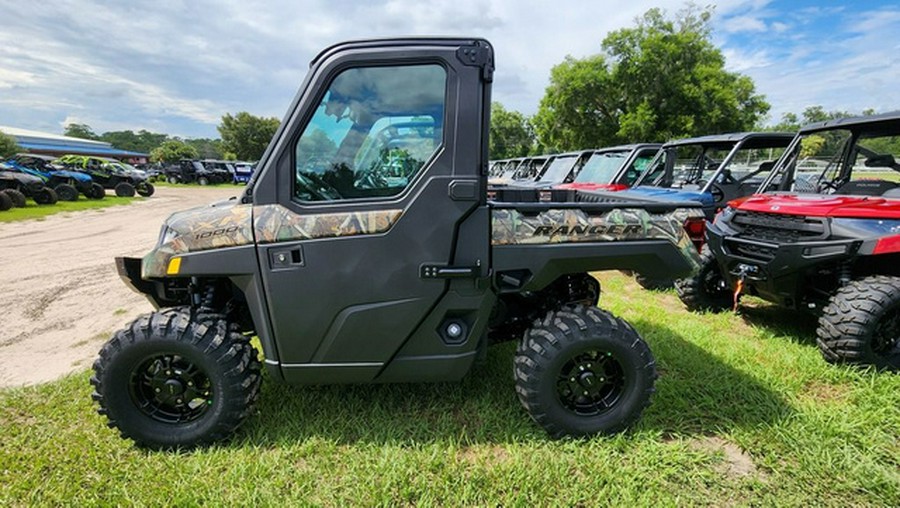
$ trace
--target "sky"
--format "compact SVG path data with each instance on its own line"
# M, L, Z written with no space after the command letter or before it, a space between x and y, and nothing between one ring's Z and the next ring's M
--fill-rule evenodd
M601 52L601 43L608 32L634 25L634 19L655 6L673 14L685 6L684 0L451 0L150 0L46 0L39 2L0 0L0 124L60 134L67 123L86 123L96 132L142 129L184 137L218 137L216 127L223 114L244 111L257 115L282 118L305 74L311 59L325 46L348 39L410 35L447 35L488 38L494 46L496 66L492 97L508 108L534 115L549 80L550 69L569 55L578 58ZM726 57L726 69L750 76L771 106L767 123L776 123L786 112L800 113L810 105L855 113L871 108L880 113L900 109L900 3L880 0L859 0L852 2L811 1L723 0L697 3L715 5L712 39Z

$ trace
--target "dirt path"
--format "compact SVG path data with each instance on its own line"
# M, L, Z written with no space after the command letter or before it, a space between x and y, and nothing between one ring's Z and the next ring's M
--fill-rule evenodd
M0 387L37 383L51 380L69 372L89 366L100 347L110 334L140 314L153 310L147 300L128 289L116 274L113 258L117 256L142 256L154 246L163 220L172 212L228 198L239 193L242 187L160 187L154 196L128 206L54 215L45 219L0 224L0 351Z

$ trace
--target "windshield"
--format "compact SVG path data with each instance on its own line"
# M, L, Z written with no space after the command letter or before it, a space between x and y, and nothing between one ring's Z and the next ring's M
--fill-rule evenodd
M539 181L544 182L562 182L567 178L578 159L578 155L576 153L575 155L559 156L553 159L548 168L541 177Z
M758 192L777 190L806 193L881 194L877 191L895 187L900 181L900 166L896 162L900 154L900 132L882 131L860 133L854 140L854 133L848 129L833 129L801 134L786 155L779 162Z
M606 152L595 152L585 164L575 181L579 183L611 183L617 174L619 169L626 160L630 152L628 151L610 151Z

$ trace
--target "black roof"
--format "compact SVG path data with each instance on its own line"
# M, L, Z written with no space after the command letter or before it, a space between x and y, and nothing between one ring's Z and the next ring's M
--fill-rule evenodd
M688 145L709 145L724 144L731 145L737 142L756 138L760 140L780 140L785 142L785 145L796 136L794 133L779 132L742 132L738 133L717 134L698 137L681 139L667 142L663 146L664 148Z
M812 123L804 126L799 131L804 132L841 128L851 128L863 125L868 125L883 122L890 122L900 120L900 110L876 115L860 116L841 118Z

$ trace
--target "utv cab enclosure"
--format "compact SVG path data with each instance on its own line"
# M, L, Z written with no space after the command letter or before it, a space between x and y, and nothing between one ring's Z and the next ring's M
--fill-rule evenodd
M680 224L700 211L666 204L493 203L486 200L487 156L493 51L484 39L434 39L358 41L331 46L314 59L307 77L240 199L173 215L164 223L156 247L142 259L117 258L121 278L160 309L116 333L101 350L91 382L101 411L122 434L147 447L164 448L205 444L228 437L252 412L260 387L260 362L249 337L258 335L270 379L297 384L449 381L464 377L489 344L510 339L520 344L514 359L517 393L527 412L554 437L619 431L635 421L649 401L657 371L650 350L630 325L595 306L600 288L587 271L626 268L683 276L696 268L697 257ZM413 122L429 123L396 145L395 127ZM383 172L400 158L410 171L388 175Z
M742 293L752 294L785 307L818 314L817 343L826 361L868 364L891 370L900 370L900 184L900 112L879 115L832 120L803 127L754 196L733 200L706 230L709 250L703 253L703 266L697 275L679 282L679 296L690 309L724 310Z

